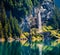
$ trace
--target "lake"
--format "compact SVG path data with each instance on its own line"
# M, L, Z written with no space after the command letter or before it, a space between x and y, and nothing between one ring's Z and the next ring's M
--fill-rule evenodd
M59 39L55 41L51 41L51 44L44 44L44 42L40 42L39 40L39 42L37 41L33 42L28 40L24 40L22 41L26 41L22 43L21 41L15 41L15 40L12 42L4 41L6 42L0 42L0 55L60 55L60 51L59 53L60 49L60 41L59 43L60 39Z

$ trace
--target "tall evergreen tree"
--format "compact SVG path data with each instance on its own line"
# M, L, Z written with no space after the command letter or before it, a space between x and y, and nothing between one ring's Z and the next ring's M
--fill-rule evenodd
M0 38L3 38L4 36L2 25L1 20L0 22Z
M55 28L58 29L60 28L60 12L59 8L55 7L54 12L53 21L55 25Z

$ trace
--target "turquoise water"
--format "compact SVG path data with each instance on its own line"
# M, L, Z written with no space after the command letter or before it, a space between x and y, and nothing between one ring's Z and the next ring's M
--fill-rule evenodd
M42 52L42 55L60 55L60 51L59 53L60 49L60 44L55 45L57 46L49 45L44 45L43 43L33 42L29 43L28 40L23 46L20 42L14 41L12 43L6 42L2 43L1 41L0 44L0 55L41 55L38 53L41 53L39 50L43 51ZM40 47L36 46L39 44L39 45L43 44L42 49L42 50L38 48ZM28 45L25 45L26 44Z

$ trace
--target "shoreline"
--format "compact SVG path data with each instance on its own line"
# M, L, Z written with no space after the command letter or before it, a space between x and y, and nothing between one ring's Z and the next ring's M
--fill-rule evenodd
M25 38L17 38L15 39L10 37L10 38L7 39L7 40L4 38L0 38L0 42L5 42L6 41L11 42L16 41L27 40L29 39Z

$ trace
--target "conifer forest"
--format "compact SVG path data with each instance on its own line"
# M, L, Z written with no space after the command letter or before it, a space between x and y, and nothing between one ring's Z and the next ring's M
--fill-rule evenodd
M60 3L59 5L60 1L58 0L0 0L0 55L60 55Z

